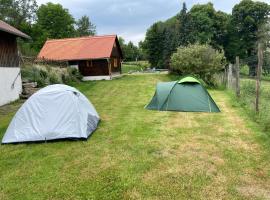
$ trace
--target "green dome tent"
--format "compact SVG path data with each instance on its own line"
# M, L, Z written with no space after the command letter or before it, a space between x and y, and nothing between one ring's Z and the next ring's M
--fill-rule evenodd
M201 84L198 80L192 77L185 77L179 81L159 83L157 85L155 94L150 103L145 108L151 110L168 111L172 111L193 112L220 112L218 107L210 95L207 91Z

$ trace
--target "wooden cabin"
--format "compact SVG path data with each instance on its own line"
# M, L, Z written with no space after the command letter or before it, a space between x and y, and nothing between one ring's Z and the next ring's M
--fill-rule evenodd
M17 45L17 37L25 38L29 39L30 37L15 28L4 22L0 20L0 106L16 100L22 92L22 85L20 67L20 60Z
M38 60L61 61L61 62L65 61L69 63L69 66L77 68L84 77L84 80L111 80L112 78L121 74L121 62L123 58L122 52L120 46L118 39L116 35L108 35L104 36L92 36L77 38L60 39L52 40L47 40L40 52L38 56Z

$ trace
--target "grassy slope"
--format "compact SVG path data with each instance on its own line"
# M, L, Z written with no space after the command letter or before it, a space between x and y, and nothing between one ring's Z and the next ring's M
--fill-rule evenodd
M255 124L246 119L244 114L236 107L232 107L229 95L221 91L210 91L223 112L219 114L158 112L142 109L154 93L155 83L159 81L167 81L175 78L164 75L141 75L137 76L126 76L118 80L83 83L76 87L89 97L101 116L102 121L98 129L88 141L68 142L61 142L38 144L4 145L0 146L0 199L135 199L270 199L270 164L269 151L265 139ZM0 112L0 135L2 135L14 113L12 109L8 108L6 113ZM18 103L11 106L18 106Z

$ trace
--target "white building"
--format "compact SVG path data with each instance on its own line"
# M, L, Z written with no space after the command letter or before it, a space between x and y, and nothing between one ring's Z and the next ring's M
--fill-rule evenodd
M0 20L0 106L9 103L18 99L22 91L22 85L20 67L20 60L17 45L17 37L25 38L29 39L30 37L15 28L4 22Z

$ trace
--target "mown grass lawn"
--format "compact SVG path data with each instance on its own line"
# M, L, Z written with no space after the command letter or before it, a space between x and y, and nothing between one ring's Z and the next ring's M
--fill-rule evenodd
M99 113L102 120L98 129L88 141L68 141L36 144L0 145L0 199L73 199L172 199L270 199L270 147L269 138L262 133L257 125L248 120L243 113L224 91L210 91L223 113L216 114L196 113L159 112L145 110L144 107L153 96L155 85L158 81L167 81L177 78L167 75L139 75L135 76L125 76L120 79L110 81L90 82L74 85L88 97L89 97ZM16 103L6 107L0 108L0 135L3 136L4 132L20 103Z

